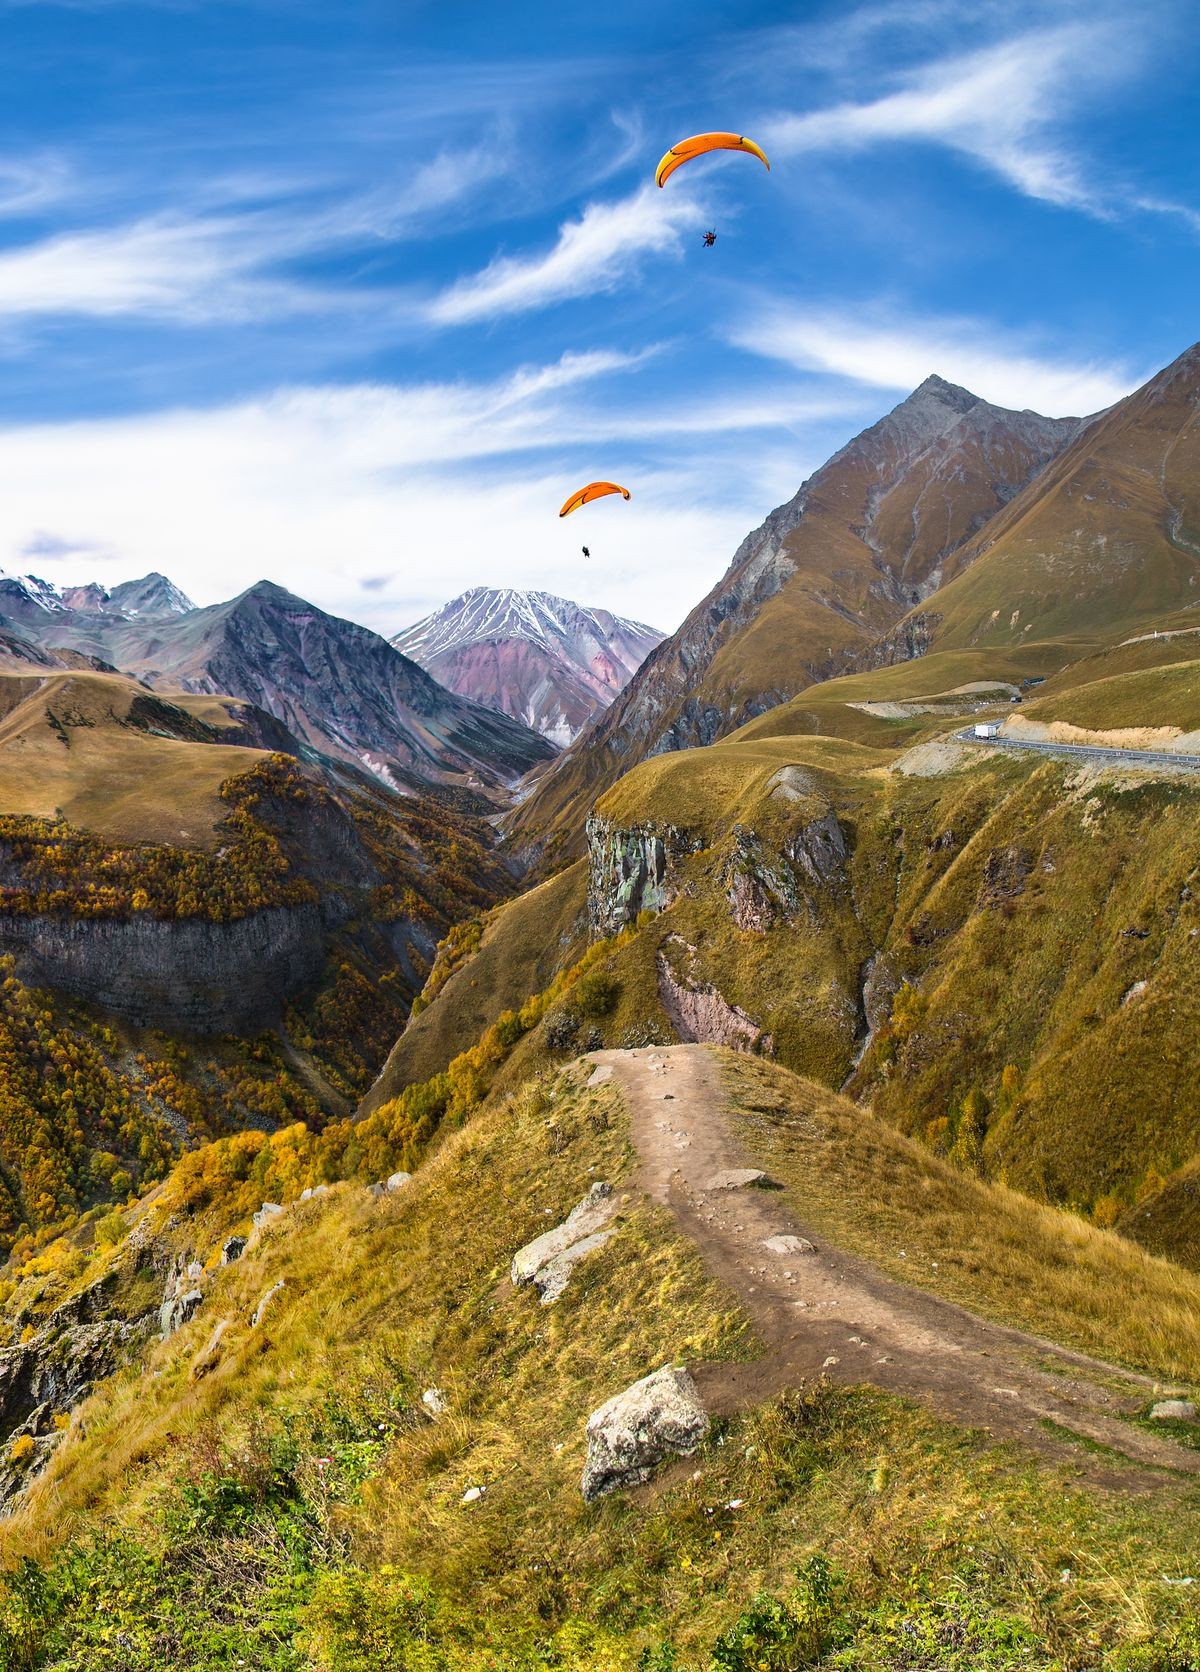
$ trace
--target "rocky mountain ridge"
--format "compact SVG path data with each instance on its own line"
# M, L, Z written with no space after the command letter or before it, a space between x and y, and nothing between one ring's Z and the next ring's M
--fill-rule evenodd
M571 742L585 724L608 706L664 635L649 626L542 591L476 587L392 638L391 643L454 692L517 718L561 747Z
M91 587L41 594L19 582L0 582L0 619L13 624L2 645L12 658L63 667L75 656L118 668L155 690L236 698L272 716L308 749L364 770L391 788L408 793L437 783L485 793L495 791L551 757L554 747L519 722L445 690L423 670L366 627L330 615L272 583L261 581L231 601L206 608L181 608L187 601L169 582L154 576L116 588L99 601ZM67 595L87 602L89 609L72 608Z
M1076 438L1086 420L1007 411L933 375L894 410L849 442L743 541L722 580L650 657L614 704L555 765L514 818L513 829L523 841L561 824L568 807L580 812L597 792L640 759L662 752L708 744L805 688L844 671L915 604L938 588L948 560Z

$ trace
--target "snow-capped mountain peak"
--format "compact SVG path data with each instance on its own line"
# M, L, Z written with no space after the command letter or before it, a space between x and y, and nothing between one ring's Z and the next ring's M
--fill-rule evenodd
M391 642L455 692L521 719L559 744L565 744L619 692L663 635L651 627L543 591L477 587L468 591L398 635Z

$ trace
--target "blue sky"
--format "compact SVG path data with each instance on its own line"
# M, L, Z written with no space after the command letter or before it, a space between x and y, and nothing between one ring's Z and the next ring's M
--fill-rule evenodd
M740 538L832 451L935 370L1000 403L1060 414L1104 407L1198 338L1200 38L1190 6L901 0L855 5L423 3L0 0L0 565L66 583L164 569L200 602L213 602L264 576L389 633L473 583L546 587L672 628L725 568ZM774 165L731 154L692 164L657 191L652 170L670 142L709 126L751 133ZM597 475L627 482L634 494L557 519L568 490Z

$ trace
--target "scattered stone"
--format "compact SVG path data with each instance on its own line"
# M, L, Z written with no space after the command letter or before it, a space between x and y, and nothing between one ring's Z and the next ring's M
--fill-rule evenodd
M715 1174L702 1186L707 1191L724 1191L764 1185L769 1182L766 1173L758 1169L726 1169Z
M308 1187L300 1193L299 1201L302 1203L315 1199L329 1193L329 1185L322 1183L315 1187Z
M191 1380L199 1380L215 1369L222 1355L222 1341L229 1327L229 1320L219 1320L215 1326L207 1342L193 1360L190 1371Z
M609 1082L613 1076L613 1067L607 1063L595 1068L586 1083L586 1089L593 1089Z
M270 1304L278 1293L286 1286L284 1281L280 1280L266 1290L260 1299L250 1321L252 1328L257 1327Z
M265 1201L252 1217L253 1228L260 1230L274 1218L283 1213L283 1207L279 1204Z
M421 1397L423 1405L432 1417L436 1417L445 1413L448 1408L448 1402L444 1391L439 1388L433 1387L424 1390Z
M237 1260L243 1253L247 1245L247 1238L238 1236L230 1236L222 1246L220 1265L227 1266Z
M610 1228L582 1239L542 1266L535 1274L532 1280L540 1295L542 1306L551 1304L559 1298L564 1291L576 1264L603 1245L613 1233Z
M186 1269L186 1277L193 1285L199 1283L204 1278L204 1268L201 1262L197 1261L191 1261Z
M385 1188L388 1193L396 1192L411 1182L412 1173L398 1170L387 1178Z
M823 1370L837 1365L839 1361L838 1357L831 1355L826 1358L823 1362Z
M461 1505L466 1505L478 1501L484 1497L486 1491L486 1487L480 1486L474 1486L467 1489L460 1500Z
M814 1245L806 1239L791 1234L777 1234L765 1240L763 1245L769 1252L781 1256L800 1254L811 1254L816 1252Z
M669 1455L691 1456L707 1436L710 1424L693 1380L685 1368L666 1365L611 1399L590 1415L586 1430L588 1450L581 1485L583 1499L589 1503L612 1491L647 1480L655 1467Z
M575 1264L588 1253L601 1245L609 1233L604 1229L616 1211L611 1185L603 1181L597 1181L561 1224L530 1242L516 1253L511 1263L511 1280L516 1287L533 1282L538 1289L545 1305L561 1296Z
M1197 1417L1197 1406L1193 1401L1179 1398L1158 1401L1150 1410L1150 1417L1155 1420L1175 1420L1193 1422Z

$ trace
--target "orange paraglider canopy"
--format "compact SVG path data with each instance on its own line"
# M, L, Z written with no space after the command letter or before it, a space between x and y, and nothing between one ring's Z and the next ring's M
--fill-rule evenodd
M582 488L567 499L559 514L562 518L573 511L593 500L613 494L621 494L626 501L631 498L630 491L616 483L604 481L596 481Z
M756 156L770 171L770 164L765 154L756 143L744 136L722 132L710 132L682 140L668 151L659 163L655 176L657 185L661 188L669 177L680 167L697 157L715 150L737 150Z

